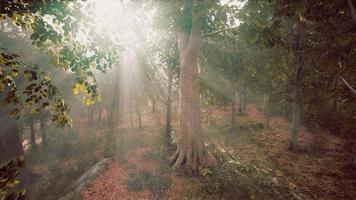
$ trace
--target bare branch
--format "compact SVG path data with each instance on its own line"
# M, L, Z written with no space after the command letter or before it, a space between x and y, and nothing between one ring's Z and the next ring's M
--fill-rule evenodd
M204 35L202 35L202 38L208 37L214 35L224 32L236 29L239 27L230 27L232 28L228 28L217 31L216 32L208 33Z
M339 75L336 75L336 77L338 77L348 88L352 91L354 95L356 95L356 91L344 78Z

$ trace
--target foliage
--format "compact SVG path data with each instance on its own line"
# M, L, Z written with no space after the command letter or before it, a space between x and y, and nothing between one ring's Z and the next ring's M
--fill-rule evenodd
M68 115L69 109L65 103L56 86L52 84L51 78L37 66L27 65L20 60L18 55L9 53L7 50L2 49L3 51L0 56L0 92L5 93L1 103L4 105L11 105L13 108L9 115L18 118L20 117L22 113L28 112L35 114L44 109L50 109L52 115L52 119L58 127L71 126L71 121ZM17 86L17 83L22 83L27 82L26 87Z
M16 177L19 173L19 169L23 167L24 165L24 160L23 158L19 158L17 159L13 159L4 164L0 167L0 199L3 200L12 199L16 199L20 200L21 199L25 199L26 195L25 191L18 191L17 187L20 183L20 182Z
M90 105L96 101L100 100L100 95L96 85L95 78L92 71L94 69L104 72L114 63L117 61L116 51L118 48L105 40L95 32L95 28L90 20L89 14L85 12L82 8L84 4L80 1L1 1L0 15L2 19L12 21L26 33L31 34L30 38L31 42L45 52L52 56L52 64L55 66L67 71L69 70L76 74L75 84L73 88L75 94L83 91L85 104ZM70 125L70 121L65 110L69 109L60 100L54 102L58 107L56 111L64 113L61 115L58 114L53 117L59 126ZM41 79L35 86L33 82L27 86L29 90L34 89L38 92L42 86L44 89L48 80L43 83ZM14 77L20 71L21 66L15 60L6 66L12 65L11 73ZM34 68L35 70L25 72L25 77L31 78L36 80L36 75L42 72L36 72L38 68ZM15 96L16 91L12 91L7 98L9 102L16 102ZM10 80L9 77L3 77L3 83L10 81L19 84L22 80ZM5 74L6 68L2 62L0 72ZM9 60L15 59L19 56L12 57L10 51L7 56L11 56ZM21 108L18 108L11 113L14 114L18 113ZM32 112L38 112L38 108L34 107ZM39 101L40 99L32 99L28 101ZM47 102L44 105L45 108L51 102ZM51 88L46 92L54 92ZM39 98L37 95L32 98ZM4 88L4 83L0 88Z

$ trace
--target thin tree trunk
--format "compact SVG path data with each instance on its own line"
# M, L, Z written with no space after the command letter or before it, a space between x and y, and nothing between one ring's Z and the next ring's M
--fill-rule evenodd
M302 57L301 59L302 53L302 47L303 31L303 27L302 22L299 22L299 30L298 55L298 63L296 63L300 66L297 68L294 85L293 92L293 104L292 123L291 136L290 147L289 145L290 150L296 150L298 147L298 135L300 123L300 117L301 91L303 82L304 70L302 66Z
M267 94L265 94L263 99L264 99L263 101L264 113L266 120L266 126L268 130L270 127L270 106L269 108L270 104L269 105L270 101L269 103L270 99L270 89L269 91L268 89Z
M129 110L130 124L131 128L135 127L134 126L133 110L132 106L133 107L132 103L129 103Z
M166 138L168 139L170 138L171 128L171 110L172 92L172 83L173 77L172 72L169 71L168 74L168 89L166 109L166 129L165 134L166 132Z
M108 124L110 124L111 119L111 115L110 106L107 106L106 111L107 119L106 119Z
M88 125L89 127L93 127L94 125L93 110L92 106L88 107Z
M156 105L155 106L156 101L155 103L155 98L153 97L151 98L152 104L152 112L154 113L156 109L155 107Z
M246 113L247 109L247 94L246 90L244 90L243 103L243 112Z
M118 124L119 116L119 107L120 93L119 84L120 70L118 70L117 78L115 80L114 86L114 90L111 109L112 109L111 118L111 123L114 123L115 120L115 124Z
M198 60L198 56L201 39L201 23L196 19L192 21L192 26L190 35L183 31L179 31L178 35L179 41L180 65L181 63L180 72L180 94L179 119L178 142L177 150L171 159L171 163L175 169L182 166L195 171L198 170L198 166L205 165L213 165L213 157L208 152L204 151L203 141L201 135L201 113L200 106L199 83Z
M42 146L46 146L47 142L47 138L46 127L45 128L46 124L46 115L45 117L43 113L40 117L40 129L42 141Z
M98 116L98 121L101 122L102 118L102 111L101 107L99 107Z
M36 148L36 139L35 132L34 123L35 123L32 116L30 118L30 136L31 150L37 149Z
M138 126L140 130L143 130L142 123L141 114L138 104L136 107L136 112L138 119Z
M236 133L236 92L234 91L232 92L231 105L231 132L232 134Z
M239 112L242 114L246 113L245 112L246 104L245 106L246 102L245 104L246 99L245 94L246 96L245 89L243 86L241 90L240 88L239 101Z
M303 78L301 74L302 67L299 67L297 71L294 87L293 92L293 102L292 125L291 136L290 149L292 150L296 150L298 146L298 141L297 141L300 123L300 110L301 96L302 78Z

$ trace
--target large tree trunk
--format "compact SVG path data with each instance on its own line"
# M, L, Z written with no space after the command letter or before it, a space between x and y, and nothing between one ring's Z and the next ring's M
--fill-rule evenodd
M8 110L6 109L0 110L0 165L5 163L11 159L15 158L24 157L24 152L17 125L16 120L8 116ZM19 170L20 174L16 178L21 181L20 188L24 188L24 187L33 181L34 175L26 166Z
M168 89L166 109L166 123L165 127L166 129L165 134L166 132L166 138L168 139L170 138L171 128L171 110L172 92L172 83L173 77L172 72L169 71L168 74Z
M199 166L213 164L212 156L207 152L204 149L201 133L201 113L200 106L199 83L198 60L198 56L201 39L201 26L197 19L193 20L190 34L180 30L178 37L180 58L180 94L179 119L178 142L177 152L172 156L171 163L175 169L182 166L188 169L197 170Z
M291 139L290 144L289 146L290 150L296 150L298 147L298 135L300 123L300 117L301 91L303 83L304 70L302 66L302 46L303 30L303 26L302 22L299 22L298 45L298 59L297 64L299 65L296 72L293 91L293 101L292 120Z
M5 116L2 116L0 120L0 153L0 165L9 160L13 158L17 158L23 156L24 152L19 133L15 120L9 117Z
M236 133L236 92L234 91L232 92L231 103L231 132L232 134Z

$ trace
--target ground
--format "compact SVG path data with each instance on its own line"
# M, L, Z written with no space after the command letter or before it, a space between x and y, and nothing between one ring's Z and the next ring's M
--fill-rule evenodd
M119 149L109 163L106 171L100 175L80 193L83 199L189 199L346 199L356 199L356 174L352 164L352 156L356 152L355 147L342 138L323 131L311 131L302 126L299 137L300 150L296 152L289 152L288 147L290 125L288 121L281 117L273 117L270 122L270 129L264 128L265 120L263 116L254 105L249 105L247 114L237 116L238 132L232 135L229 131L229 125L230 114L228 108L224 109L218 108L213 110L204 126L204 136L207 147L218 159L218 167L207 169L201 169L199 175L194 175L179 171L173 171L167 164L167 160L173 149L165 147L163 137L163 118L159 113L145 112L143 119L143 130L130 126L128 119L121 119L118 127L103 131L104 126L95 131L101 137L109 131L115 144ZM79 129L82 135L86 130L86 124L82 122ZM37 164L34 168L41 165Z

